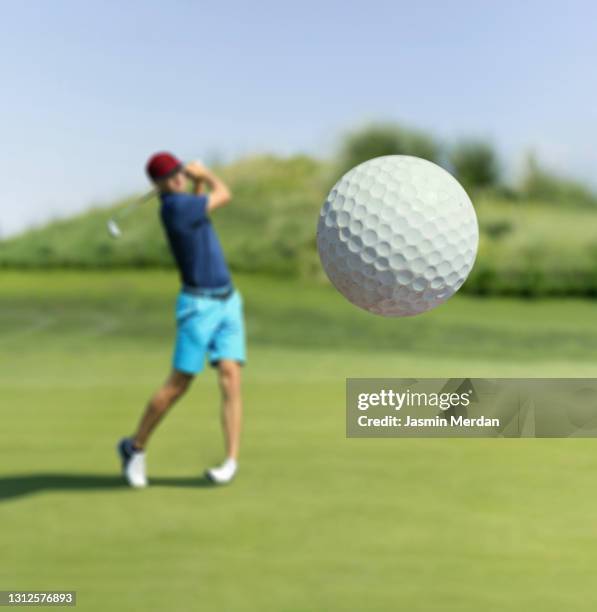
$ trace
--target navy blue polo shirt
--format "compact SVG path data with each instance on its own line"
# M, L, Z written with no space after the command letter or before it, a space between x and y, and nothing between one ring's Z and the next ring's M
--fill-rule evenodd
M162 193L161 198L161 219L166 232L170 247L177 264L184 285L200 288L215 288L224 287L231 284L231 278L218 237L207 214L208 197L204 195L196 195L188 193Z

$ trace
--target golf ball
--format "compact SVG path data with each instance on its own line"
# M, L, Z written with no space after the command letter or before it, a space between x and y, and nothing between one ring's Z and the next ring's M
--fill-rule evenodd
M434 163L412 156L392 155L372 159L357 166L344 175L331 190L321 210L317 231L317 245L323 267L332 284L353 304L375 314L391 317L415 315L432 309L444 302L457 291L469 275L475 259L478 245L478 224L473 206L466 192L454 177Z

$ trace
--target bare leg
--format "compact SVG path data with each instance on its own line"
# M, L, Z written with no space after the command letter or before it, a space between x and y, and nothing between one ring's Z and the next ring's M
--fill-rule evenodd
M236 361L228 360L221 360L218 365L220 386L222 397L221 417L226 449L226 458L238 459L242 418L241 381L241 366Z
M143 449L150 435L170 407L185 393L194 377L175 370L174 369L163 385L154 395L149 402L145 412L141 420L136 433L133 438L134 447L138 449Z

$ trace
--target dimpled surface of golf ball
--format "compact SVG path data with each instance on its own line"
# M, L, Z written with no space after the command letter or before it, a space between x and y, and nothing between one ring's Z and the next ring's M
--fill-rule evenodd
M353 304L375 314L391 317L416 315L432 309L449 299L464 283L474 263L478 244L478 227L476 215L470 199L458 181L445 170L428 161L411 156L393 155L372 159L357 166L344 175L331 190L321 210L317 231L317 245L323 267L332 284Z

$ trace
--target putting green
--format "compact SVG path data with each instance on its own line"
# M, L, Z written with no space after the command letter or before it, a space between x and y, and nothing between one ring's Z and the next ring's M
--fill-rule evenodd
M134 427L147 396L167 373L172 332L171 309L176 280L171 272L67 273L3 273L0 309L0 384L2 391L0 486L1 551L0 580L3 589L77 589L79 610L134 610L318 611L406 609L412 611L593 610L597 599L591 578L597 548L591 526L597 507L595 488L596 444L594 440L347 440L344 435L344 378L351 376L592 376L597 355L596 303L577 301L529 302L456 298L435 312L409 320L383 320L355 310L330 288L254 277L237 279L245 295L250 339L250 363L245 372L246 425L240 475L232 487L216 489L204 486L199 474L221 456L217 395L212 372L204 374L158 430L148 455L151 488L134 492L121 485L113 445Z

